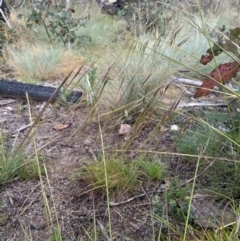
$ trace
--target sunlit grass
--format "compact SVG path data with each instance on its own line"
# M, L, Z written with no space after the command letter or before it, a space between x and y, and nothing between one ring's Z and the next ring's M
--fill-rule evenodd
M23 42L20 46L16 47L13 46L8 49L9 54L8 61L9 66L14 69L13 70L14 75L23 81L28 82L33 82L50 80L65 76L72 70L83 63L83 59L75 53L67 50L62 47L58 46L44 44L40 44L26 45Z

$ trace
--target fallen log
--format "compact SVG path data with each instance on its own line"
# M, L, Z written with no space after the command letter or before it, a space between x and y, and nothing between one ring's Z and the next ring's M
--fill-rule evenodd
M56 90L56 88L47 86L37 85L33 84L29 84L18 82L3 79L1 80L0 81L0 96L4 97L19 98L24 99L26 98L26 94L28 95L30 99L41 101L48 101ZM69 102L75 103L81 99L82 93L81 91L63 91L59 90L52 99L51 102L55 102L56 100L61 99L65 100Z

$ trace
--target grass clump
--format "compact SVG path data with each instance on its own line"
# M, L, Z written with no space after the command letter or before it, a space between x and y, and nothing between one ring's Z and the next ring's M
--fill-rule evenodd
M200 153L200 149L207 143L207 147L206 147L204 155L213 157L215 156L219 156L219 152L223 146L223 141L221 135L215 130L205 125L201 125L203 126L196 126L189 129L185 131L181 137L177 140L177 147L179 152L185 154L186 154L186 158L191 161L195 160ZM192 155L195 155L196 157L192 157Z
M163 180L165 172L165 168L160 159L156 158L155 158L152 160L146 159L142 157L140 159L135 162L139 165L139 166L142 171L143 174L148 178L152 180L160 181Z
M161 114L164 109L179 99L183 91L174 85L169 88L165 89L167 83L175 77L172 76L179 76L179 69L195 69L199 62L199 55L206 51L207 42L206 37L194 26L197 25L199 29L204 28L197 17L192 20L194 24L186 17L181 18L185 23L183 27L170 28L163 38L157 38L151 34L146 34L142 33L138 38L125 41L120 53L107 53L102 61L109 62L108 66L113 63L110 75L111 80L106 87L106 92L104 96L105 101L109 103L114 110L121 109L124 114L126 113L134 119L141 114L141 112L148 104L150 99L154 113ZM197 71L191 71L197 78L202 71L202 68ZM154 99L152 98L157 90L159 90ZM198 47L196 51L196 44Z
M25 160L23 156L19 154L19 155L14 156L14 155L1 156L0 167L0 185L12 180L12 179L17 177L21 180L31 180L37 178L38 178L39 174L38 166L35 160ZM41 168L40 173L43 173L43 170Z
M35 159L32 159L28 160L24 159L22 164L18 171L18 175L21 181L22 180L29 180L34 179L39 177L39 174L43 174L44 172L42 165L38 166L38 165ZM40 171L39 169L40 166Z
M138 171L136 167L131 163L127 163L122 159L114 158L112 159L106 159L106 172L108 179L108 183L109 189L125 191L133 189L135 184L137 183ZM104 169L104 164L102 160L100 160L85 166L82 171L81 174L81 179L85 179L86 180L90 183L96 188L101 188L105 187L105 182L106 184L104 177L105 176Z
M18 175L19 171L20 166L21 168L23 158L22 157L21 155L15 156L7 156L3 153L1 151L0 170L0 185L4 183L9 181Z
M148 159L145 160L141 158L131 162L127 162L121 158L115 158L105 159L106 169L104 169L104 162L101 160L94 161L93 163L85 165L80 171L79 176L83 180L84 180L93 185L94 188L105 188L106 186L105 174L104 170L106 170L107 174L108 181L107 181L109 189L113 191L120 191L120 193L124 193L136 189L140 184L141 186L140 177L145 178L149 180L155 180L159 181L163 179L165 171L164 165L157 159L152 160Z
M3 137L1 130L0 132L0 185L10 180L16 176L20 167L21 167L23 159L21 155L13 156L15 155L10 155L6 152L5 145L5 141Z
M70 73L70 71L77 66L80 66L84 61L76 54L72 51L67 51L65 48L48 44L36 44L38 43L30 45L22 44L17 47L17 48L12 46L8 48L9 54L8 59L8 63L11 68L13 68L13 71L16 77L28 82L37 81L44 81L54 79Z
M121 36L126 36L126 22L119 18L97 13L95 12L93 13L90 12L90 20L86 23L86 27L82 28L77 31L78 35L87 36L82 40L83 50L87 54L91 53L95 56L100 58L101 57L106 58L106 51L111 50L117 50L118 46L118 41Z
M189 161L192 166L196 165L196 161L199 157L202 147L206 146L204 153L202 155L198 180L199 184L211 191L221 194L223 198L229 197L235 199L240 197L239 180L240 179L239 172L240 168L239 159L239 140L234 137L238 136L238 130L233 129L230 131L226 130L222 131L214 127L218 125L223 126L225 123L225 128L231 126L230 121L226 122L226 116L221 114L217 115L213 113L211 117L214 115L215 123L211 118L207 120L208 125L204 124L201 125L195 124L183 133L181 137L176 141L177 148L180 153L185 154L185 158ZM216 122L217 116L219 121L221 116L225 122ZM234 122L232 125L234 129Z
M5 147L5 141L2 135L1 130L0 132L0 185L1 185L11 180L16 177L17 177L21 180L28 180L33 179L38 177L39 173L38 167L37 163L35 159L29 160L24 157L23 153L10 153ZM40 170L41 174L43 170Z
M63 241L62 234L61 236L61 231L59 230L54 230L52 235L50 241Z

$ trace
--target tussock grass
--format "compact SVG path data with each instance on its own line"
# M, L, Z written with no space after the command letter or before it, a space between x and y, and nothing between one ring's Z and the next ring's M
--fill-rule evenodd
M189 77L202 78L202 74L209 72L214 67L225 59L226 61L226 56L219 56L217 63L214 63L207 66L204 66L199 63L200 56L205 53L207 48L209 48L208 41L204 33L205 26L200 17L196 17L182 16L182 24L169 29L164 37L156 38L150 34L143 34L126 42L121 49L121 53L107 53L106 57L101 59L101 63L105 61L107 64L114 63L109 76L111 80L106 87L104 98L110 105L113 109L126 106L127 111L134 109L134 105L138 106L137 111L142 109L144 104L139 104L143 98L146 104L157 88L163 90L167 83L175 77L183 75L178 72L180 70L188 70L191 72L184 76ZM163 108L164 104L171 104L180 96L181 92L178 88L172 87L169 95L166 91L165 96L160 90L155 102L155 109L159 109ZM217 29L212 26L207 29L213 32Z
M19 173L21 173L20 168L21 166L22 168L22 158L21 156L17 156L13 158L12 157L2 156L1 155L1 160L0 165L1 169L0 170L0 184L3 184L13 179L14 177L18 176Z
M182 137L180 137L177 141L178 151L182 153L194 155L198 155L199 151L199 148L208 142L210 144L206 147L205 154L207 156L217 156L219 153L222 157L223 153L220 152L223 147L222 144L224 145L223 139L222 139L220 134L208 127L203 125L201 126L197 126L185 131Z
M133 189L134 185L137 181L138 172L136 167L130 163L125 163L125 161L121 159L117 158L109 159L109 158L105 160L106 170L106 175L108 179L108 185L109 189L114 190L125 192L125 191ZM105 187L105 179L104 162L100 160L93 163L85 166L80 172L79 178L89 182L96 188L101 188Z
M84 36L82 43L82 50L87 55L91 54L98 58L105 58L108 51L117 51L118 46L120 40L126 36L127 36L126 27L126 22L117 17L113 17L106 15L94 12L90 13L90 20L86 23L86 27L82 28L78 31L78 35Z
M53 80L65 76L71 72L76 66L81 66L83 63L83 59L73 51L68 51L62 47L54 45L42 44L37 44L27 45L24 43L20 43L17 47L13 46L9 46L8 51L9 55L7 60L8 64L13 70L14 75L23 81L30 82L35 82L40 81Z
M13 153L9 150L5 148L5 144L6 140L4 139L1 130L0 133L0 185L2 185L5 183L10 181L15 178L19 178L21 180L29 180L33 179L38 178L39 171L41 174L43 172L42 168L40 164L40 172L38 168L39 168L35 159L29 159L25 157L24 153L20 152L16 153Z
M163 180L166 170L164 169L166 169L164 165L159 158L155 158L152 160L148 160L147 158L141 157L139 158L141 159L137 160L137 164L139 165L140 169L142 169L144 174L145 175L150 179L159 181Z
M152 180L159 181L163 180L165 173L165 167L158 158L152 160L148 158L147 159L141 158L134 160L131 162L127 162L123 159L119 157L110 158L109 157L105 159L105 165L103 160L97 160L86 165L80 169L75 179L80 179L85 181L90 184L95 188L105 188L106 183L105 176L105 170L108 181L108 186L109 190L115 193L121 194L135 190L141 183L139 177L146 178Z

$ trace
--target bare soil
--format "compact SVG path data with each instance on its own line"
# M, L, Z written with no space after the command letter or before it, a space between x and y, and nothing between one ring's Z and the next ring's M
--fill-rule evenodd
M118 135L119 122L112 126L112 122L108 123L105 119L98 121L96 117L88 118L92 109L81 104L75 108L57 105L52 111L50 106L43 115L33 139L29 137L23 150L28 158L36 158L36 153L33 141L35 137L38 149L37 153L40 161L46 168L47 174L43 175L42 181L38 178L31 180L21 180L17 177L0 187L0 240L7 241L21 241L31 240L35 241L58 240L54 234L60 225L62 240L68 241L97 240L109 240L109 232L111 228L113 240L120 241L132 240L139 241L157 240L160 235L162 240L180 240L179 236L165 226L159 217L154 216L153 209L153 197L162 185L168 186L171 181L177 178L182 184L192 179L195 169L191 164L182 157L161 154L161 159L164 163L168 171L165 179L160 182L151 181L146 178L141 179L142 185L135 190L121 195L110 194L111 201L117 205L111 207L110 223L105 190L101 189L96 190L86 181L76 177L80 168L87 163L91 162L101 156L102 150L99 125L102 129L104 146L106 155L111 155L121 149L126 142L125 137ZM1 129L5 137L5 150L10 152L16 149L23 140L28 132L31 117L26 101L18 100L5 104L5 99L0 99L0 121ZM129 147L129 151L125 154L125 160L132 161L140 154L136 151L144 144L143 149L155 156L154 152L164 151L175 153L175 147L169 131L169 126L161 126L155 131L149 142L145 142L156 126L148 122L135 138ZM229 219L222 215L222 210L227 211L226 205L220 203L218 210L211 196L206 198L199 194L200 198L194 200L196 214L206 218L200 225L207 228L209 224L203 224L207 218L213 220L217 212L221 217L217 217L216 224L221 218L230 223L234 221L231 216ZM43 107L44 103L38 102L31 102L33 119L37 116ZM159 203L164 206L166 201L165 195L161 192L156 195L159 199ZM55 130L56 124L68 125L67 129ZM167 98L166 104L171 104L176 100ZM180 223L175 223L170 220L177 228L181 229ZM181 200L175 200L177 205L181 206ZM176 95L170 93L171 97Z
M116 203L110 208L111 228L109 225L108 203L106 199L106 191L102 189L95 189L78 175L79 169L84 165L102 157L102 148L99 125L101 128L105 154L107 156L117 155L126 143L126 137L118 134L120 124L106 118L99 120L94 114L90 115L92 108L86 107L82 102L76 107L59 105L47 107L38 125L34 127L36 131L33 137L28 137L23 149L28 159L37 157L34 145L34 137L36 139L38 159L46 167L47 173L42 178L42 183L38 177L32 180L21 180L17 177L0 187L0 240L6 241L31 240L35 241L58 240L53 238L59 225L61 230L62 240L109 240L109 230L111 229L113 240L157 240L160 235L162 240L179 240L180 238L161 221L161 217L157 217L153 211L154 207L153 200L158 199L157 203L163 207L167 208L165 191L171 182L177 178L179 185L192 182L195 170L195 164L185 160L182 156L165 154L177 152L169 128L170 122L156 129L150 121L145 123L141 131L133 140L124 156L127 161L134 161L139 154L140 149L151 153L151 157L158 155L168 171L164 180L156 182L142 177L140 186L133 191L121 194L110 192L110 202ZM29 131L31 118L35 119L45 104L41 102L31 102L31 115L26 101L22 100L0 99L0 117L1 129L5 138L5 150L9 152L17 148ZM201 184L207 185L205 179L200 177L195 190L196 197L194 198L192 208L196 224L202 228L217 227L224 220L227 224L232 222L236 219L225 204L214 201L215 197L202 194L200 188ZM177 221L170 217L164 216L164 219L176 224L178 229L184 224L184 220ZM176 207L181 208L181 201L177 196L174 202ZM189 120L184 118L177 121L187 124ZM61 129L60 125L67 127Z
M57 226L57 219L61 228L63 240L89 240L94 239L94 234L98 235L97 240L107 240L102 227L108 232L109 228L106 196L104 190L95 190L83 180L75 180L74 176L82 165L93 160L99 156L102 151L99 132L99 123L94 120L85 122L90 109L83 106L68 110L67 107L58 106L53 110L47 109L37 130L35 136L40 161L47 167L47 175L43 176L43 186L39 179L22 181L17 178L5 184L0 187L0 211L1 215L0 228L0 239L8 241L13 240L49 240ZM159 188L160 183L151 182L146 180L142 180L143 184L138 190L118 196L111 195L112 201L119 203L133 197L146 193L144 197L135 199L131 202L117 205L111 208L111 223L114 240L150 240L153 234L151 216L151 196L146 194ZM5 145L6 150L11 150L17 147L30 128L16 133L16 130L30 123L30 115L25 101L20 100L4 105L5 100L1 100L3 104L0 110L0 114L2 122L1 127L7 138ZM103 139L107 154L121 147L124 142L124 137L118 135L117 127L110 130L103 121L101 125L103 129ZM163 139L156 144L152 142L147 144L147 150L159 150L171 142L170 136L159 131ZM136 149L146 138L153 128L150 124L135 139L132 145L132 150ZM30 142L24 148L28 157L35 157L33 137ZM32 102L32 111L34 115L38 114L43 106L41 102ZM69 124L68 128L58 131L54 129L57 124ZM137 155L134 151L127 153L130 162ZM43 193L47 194L46 199L49 209L45 206ZM167 158L169 166L174 160Z

